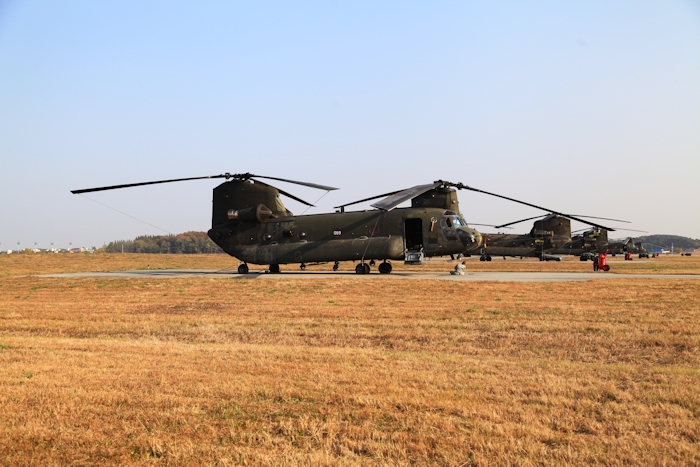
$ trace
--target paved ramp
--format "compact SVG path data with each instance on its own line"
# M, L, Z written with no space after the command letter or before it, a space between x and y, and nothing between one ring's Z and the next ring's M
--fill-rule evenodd
M360 275L353 272L287 271L277 274L272 274L265 271L253 272L243 275L239 274L235 271L199 270L139 270L133 271L98 272L41 275L40 277L63 278L182 278L207 278L267 280L292 279L309 279L316 280L320 279L381 280L426 280L471 281L526 282L558 282L585 281L595 279L607 280L626 279L664 279L669 280L686 279L700 279L700 275L621 274L617 274L601 272L596 273L546 272L469 272L463 276L452 275L448 272L434 271L397 271L390 274L381 274L374 272L368 275Z

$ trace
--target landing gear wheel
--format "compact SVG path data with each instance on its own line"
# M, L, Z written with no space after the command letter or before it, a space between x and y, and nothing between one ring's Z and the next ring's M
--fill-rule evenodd
M487 256L483 255L480 257L480 261L486 261L486 257Z
M370 272L370 267L367 263L363 264L361 263L356 266L355 271L358 274L369 274Z
M333 271L337 271L339 267L339 263L340 262L336 261L333 266Z
M300 268L303 272L306 268L306 265L303 263L300 264Z
M384 262L379 265L378 270L381 274L387 274L391 273L392 269L392 265L388 262Z
M374 264L376 264L374 260L370 260L369 265L372 267L376 265Z
M241 274L248 274L249 270L247 264L240 264L238 268L238 273Z
M269 271L272 273L278 273L280 272L280 268L279 264L271 264L269 267Z
M492 259L492 257L487 255L486 257L486 261L491 261Z

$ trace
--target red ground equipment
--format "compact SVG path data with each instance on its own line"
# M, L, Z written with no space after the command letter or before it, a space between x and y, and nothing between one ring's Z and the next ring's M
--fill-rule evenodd
M598 255L599 256L598 263L599 270L608 271L610 270L610 266L606 264L607 253L608 255L608 250L605 250L605 252Z
M627 251L625 254L625 260L631 261L632 259L632 253L631 251Z

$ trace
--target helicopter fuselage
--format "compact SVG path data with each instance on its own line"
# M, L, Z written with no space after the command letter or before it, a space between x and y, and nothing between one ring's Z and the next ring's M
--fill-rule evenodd
M278 264L368 260L403 260L407 251L421 251L428 257L463 253L475 250L481 245L481 236L479 232L468 227L457 213L439 208L401 208L390 211L378 210L270 218L261 222L245 220L237 220L216 226L208 232L210 238L229 254L247 263L258 264Z

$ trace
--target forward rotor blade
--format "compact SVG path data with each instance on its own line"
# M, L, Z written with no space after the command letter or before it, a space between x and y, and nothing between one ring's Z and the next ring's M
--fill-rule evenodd
M227 178L228 174L222 174L218 175L186 178L155 181L138 183L118 185L85 189L77 190L72 190L71 193L76 194L117 189L156 184L185 181L203 179Z
M321 185L312 183L297 181L286 179L267 176L256 175L252 174L245 174L246 176L256 178L263 178L273 180L281 181L294 184L305 186L327 191L337 190L339 188Z
M390 211L402 203L418 196L442 185L444 183L440 181L441 182L435 182L431 184L417 186L397 192L382 200L370 206L386 211Z
M498 228L504 227L516 224L522 222L530 220L536 219L547 216L547 214L543 215L528 218L500 225L494 227Z
M362 203L363 202L370 201L378 198L387 197L394 194L398 193L403 190L398 190L400 191L396 191L379 195L368 198L337 206L334 208L342 208L356 204Z
M457 188L464 189L485 194L504 199L539 209L574 220L590 225L600 228L603 228L609 231L615 231L615 229L604 226L587 221L584 220L577 217L543 207L508 197L504 196L467 186L461 183L457 184L451 184Z

